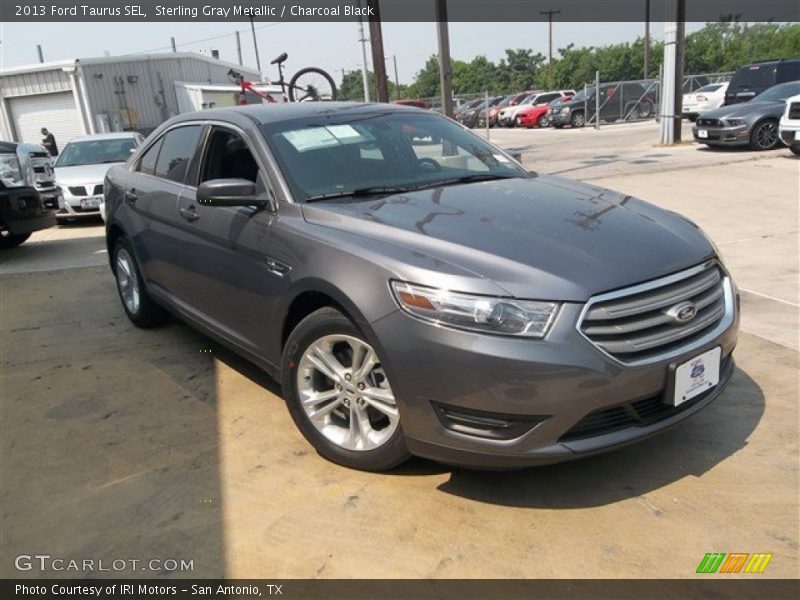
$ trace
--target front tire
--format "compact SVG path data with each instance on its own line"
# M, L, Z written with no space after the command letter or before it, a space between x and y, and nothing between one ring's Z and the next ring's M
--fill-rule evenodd
M570 119L570 123L571 127L576 128L580 128L585 126L585 119L583 111L579 111L573 113Z
M168 318L168 313L151 299L145 287L143 278L133 252L132 246L127 238L122 237L115 243L113 268L117 284L117 288L125 313L133 324L142 328L150 328L163 324Z
M796 155L800 156L800 146L796 145L791 145L793 146L789 146L790 151L795 155Z
M750 136L750 147L756 150L764 151L776 148L779 143L778 126L778 122L771 119L758 123L753 129Z
M0 249L8 249L16 247L20 245L29 239L32 233L22 234L12 234L4 225L0 225Z
M282 388L291 415L300 432L324 458L347 467L369 471L383 471L398 465L410 458L403 436L398 408L386 373L376 352L352 322L335 308L325 307L314 312L298 324L286 342L282 363Z

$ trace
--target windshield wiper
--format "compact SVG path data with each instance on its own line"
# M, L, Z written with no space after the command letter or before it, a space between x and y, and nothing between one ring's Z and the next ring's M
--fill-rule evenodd
M519 175L505 175L489 173L480 173L478 174L474 174L431 182L426 185L426 187L435 187L465 183L505 179L524 178Z
M308 197L304 203L308 203L336 198L353 197L360 197L384 194L391 194L400 193L408 191L413 188L394 186L371 186L369 187L357 188L353 190L315 195Z

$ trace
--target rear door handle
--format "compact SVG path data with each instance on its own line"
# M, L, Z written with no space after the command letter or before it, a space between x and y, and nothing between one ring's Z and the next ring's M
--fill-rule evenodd
M180 215L187 220L191 222L196 220L200 218L200 216L193 207L189 208L180 208Z
M126 190L124 194L124 198L126 203L130 204L134 204L138 198L138 197L135 192L135 188L130 190Z

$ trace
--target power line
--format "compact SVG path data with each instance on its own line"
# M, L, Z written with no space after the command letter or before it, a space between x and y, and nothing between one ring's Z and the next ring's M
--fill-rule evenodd
M228 33L190 41L178 43L175 45L179 47L187 46L210 41L224 38L234 36L238 33L246 32L248 30L238 30ZM167 50L172 50L172 45L145 50L125 53L125 55L132 55L145 54ZM277 23L270 23L256 27L255 30L259 30L284 24L285 23L279 22Z

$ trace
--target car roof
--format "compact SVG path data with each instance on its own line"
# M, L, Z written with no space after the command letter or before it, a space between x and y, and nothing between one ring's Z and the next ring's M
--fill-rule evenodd
M262 104L208 109L180 115L174 118L171 123L194 120L211 120L218 119L225 120L241 116L245 116L258 123L265 124L318 116L357 115L373 114L377 112L388 113L415 112L430 115L430 111L412 106L396 104L353 102L325 102L313 102Z
M93 134L77 136L70 139L69 143L109 139L126 139L142 135L129 130L128 132L117 132Z

